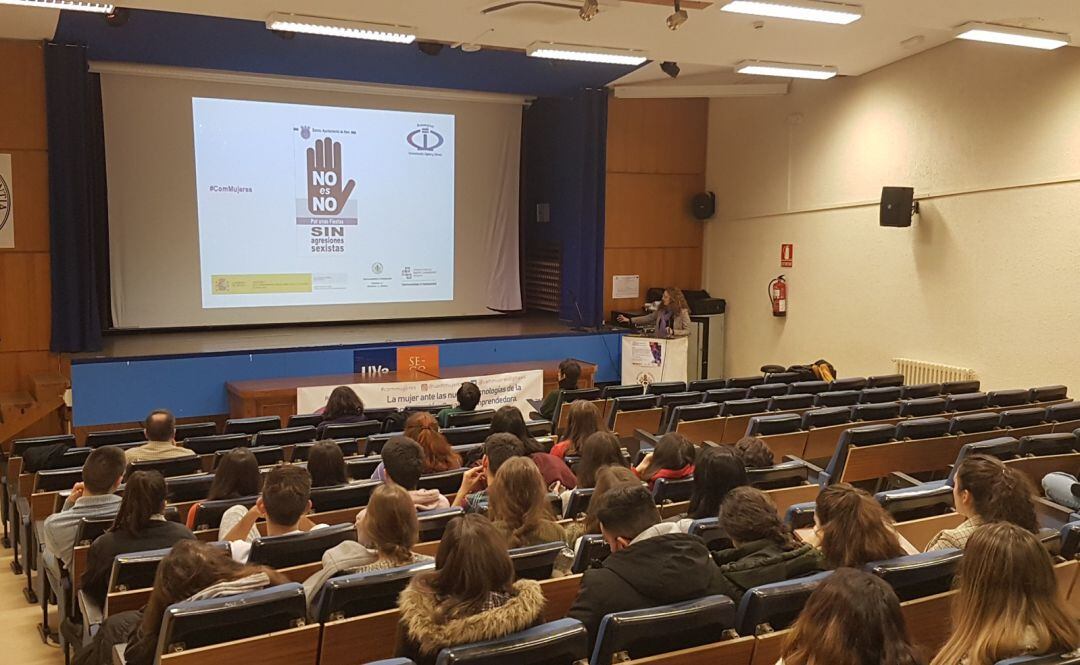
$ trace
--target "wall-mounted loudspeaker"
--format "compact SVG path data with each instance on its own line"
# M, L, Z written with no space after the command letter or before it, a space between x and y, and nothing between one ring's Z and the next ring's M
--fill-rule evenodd
M692 212L695 218L699 220L705 220L709 219L715 214L716 206L716 198L714 193L710 192L696 194L692 199L691 204Z
M883 187L881 196L879 220L881 227L911 227L912 217L918 210L918 203L913 203L914 189L910 187Z

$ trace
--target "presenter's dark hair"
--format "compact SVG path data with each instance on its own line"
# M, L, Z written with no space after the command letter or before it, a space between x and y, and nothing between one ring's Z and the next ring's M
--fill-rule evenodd
M498 409L493 417L490 428L491 434L502 433L512 434L518 438L524 447L525 454L531 454L547 451L544 446L529 435L524 418L520 410L514 406L507 405Z
M332 391L323 413L323 420L328 421L343 417L354 416L363 416L364 406L361 400L352 389L346 386L339 386Z
M469 382L465 382L459 388L456 394L457 401L460 408L467 411L474 410L480 401L481 395L479 388L475 383Z
M156 441L169 441L173 439L175 435L175 418L169 410L165 409L156 409L147 416L144 425L145 432L149 440Z
M559 382L559 387L564 390L573 390L577 389L581 373L581 365L575 360L568 358L559 363L559 371L562 377Z

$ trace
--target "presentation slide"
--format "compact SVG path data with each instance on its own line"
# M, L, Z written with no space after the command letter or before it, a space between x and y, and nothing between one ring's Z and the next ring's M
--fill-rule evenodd
M202 308L225 308L449 301L454 299L455 151L455 115L196 97L192 97Z

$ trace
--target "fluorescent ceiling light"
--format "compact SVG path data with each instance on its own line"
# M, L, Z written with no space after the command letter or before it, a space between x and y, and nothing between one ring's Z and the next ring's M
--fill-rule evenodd
M415 28L404 26L335 19L291 14L273 13L268 17L266 24L268 29L280 31L341 37L406 44L412 43L417 37Z
M983 23L972 22L962 25L957 32L956 37L960 39L979 41L1049 50L1060 48L1070 43L1070 38L1068 34L1020 28Z
M625 65L639 65L645 62L648 58L643 51L628 49L616 49L612 48L542 42L534 42L526 50L527 55L533 57L586 62Z
M0 4L28 7L71 10L100 13L112 13L115 5L95 2L82 2L71 0L0 0Z
M838 71L835 67L761 61L757 60L745 60L736 64L735 69L736 73L759 75L822 80L828 79L837 75Z
M813 0L782 0L777 2L746 0L735 0L722 7L722 11L744 14L846 25L858 20L862 17L862 7L858 5L834 2L825 2Z

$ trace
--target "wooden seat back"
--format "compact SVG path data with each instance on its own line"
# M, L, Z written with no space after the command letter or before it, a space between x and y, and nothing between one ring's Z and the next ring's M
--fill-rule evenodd
M788 433L767 435L759 437L769 446L777 459L782 459L787 456L793 456L801 458L805 458L805 450L810 432L806 431L797 431Z
M1035 487L1041 487L1041 482L1043 477L1053 471L1062 471L1077 476L1080 472L1080 453L1068 453L1066 454L1019 458L1005 461L1005 464L1027 475L1031 480Z
M680 650L643 658L625 661L629 665L715 665L719 663L726 665L750 665L755 647L755 637L743 637L714 643L697 647Z
M261 665L319 665L320 624L311 624L274 633L161 655L160 665L217 665L235 662L257 662Z
M616 411L613 430L619 437L632 438L637 429L641 429L651 433L658 433L663 412L661 407L629 411Z
M960 438L954 435L924 439L918 439L863 446L853 446L848 449L846 462L839 480L850 483L887 477L893 472L915 473L946 470L956 461L961 445Z
M675 431L684 436L693 443L699 445L707 441L722 441L727 417L717 417L698 420L681 421L677 423Z
M919 551L923 551L932 539L942 530L955 528L964 522L966 518L958 513L954 512L896 523L895 528L897 532Z
M554 433L560 437L565 436L568 426L568 420L570 407L574 402L563 404L560 410L557 426ZM601 399L596 400L587 400L597 408L604 423L609 413L611 400Z

